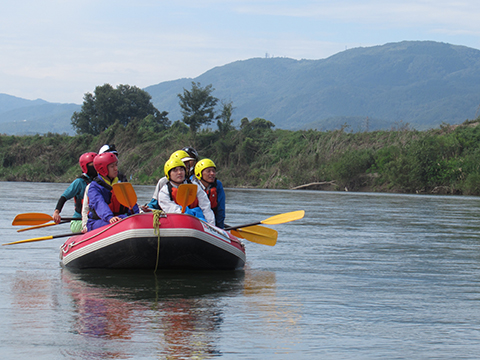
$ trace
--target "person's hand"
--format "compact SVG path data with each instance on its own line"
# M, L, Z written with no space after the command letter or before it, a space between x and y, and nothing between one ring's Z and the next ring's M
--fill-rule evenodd
M112 224L121 220L121 218L117 216L115 216L113 217L108 221Z
M59 210L56 209L54 212L52 217L54 222L57 224L59 224L61 222L61 218Z
M148 208L148 207L147 205L143 205L139 208L144 212L152 212L152 209Z

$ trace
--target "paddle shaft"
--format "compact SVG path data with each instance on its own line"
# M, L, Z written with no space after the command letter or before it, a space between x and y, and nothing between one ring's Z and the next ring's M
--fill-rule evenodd
M74 236L84 234L81 232L77 232L79 233L69 233L65 234L53 235L42 237L34 238L23 240L13 242L2 244L2 246L7 245L11 245L23 243L39 241L48 240L56 238L66 237L70 236Z
M241 228L253 226L261 224L261 222L256 222L254 223L246 224L235 226L233 226L225 227L224 230L235 230Z
M17 232L22 232L30 230L37 229L45 227L53 226L61 224L64 224L69 222L71 221L64 221L62 220L59 224L55 223L50 223L39 225L29 227L17 230Z

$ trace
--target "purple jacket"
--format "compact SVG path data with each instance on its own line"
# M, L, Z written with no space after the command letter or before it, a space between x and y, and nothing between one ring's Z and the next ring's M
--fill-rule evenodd
M105 225L108 225L111 218L117 216L123 218L136 213L139 213L139 209L136 203L131 211L126 207L124 214L114 214L109 206L112 196L111 189L113 188L105 182L98 176L90 185L88 192L89 204L90 211L88 215L87 228L88 231L98 228Z

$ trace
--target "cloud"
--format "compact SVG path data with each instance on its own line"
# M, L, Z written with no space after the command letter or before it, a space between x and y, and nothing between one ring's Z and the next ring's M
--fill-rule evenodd
M417 1L348 1L341 1L310 1L288 2L266 1L252 2L244 5L240 5L236 8L237 12L244 14L290 18L297 18L317 20L337 21L352 24L361 24L369 26L387 25L401 28L416 26L421 27L442 25L456 31L460 28L467 28L478 33L480 26L478 19L480 12L480 3L476 1Z
M236 61L269 54L300 59L322 59L347 48L376 45L403 40L434 40L475 47L480 47L479 28L480 3L469 1L335 1L315 1L311 0L283 1L208 0L204 1L182 0L174 2L157 0L118 1L70 0L18 0L1 4L0 21L0 92L22 97L33 98L41 97L49 101L81 103L84 93L107 82L116 85L121 83L144 87L164 81L187 77L195 77L212 68Z

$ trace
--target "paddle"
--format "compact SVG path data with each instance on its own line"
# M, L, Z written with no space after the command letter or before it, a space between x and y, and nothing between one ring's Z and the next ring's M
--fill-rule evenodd
M12 222L12 225L23 225L21 226L38 225L43 224L53 220L53 219L50 215L42 213L23 213L17 215ZM73 220L73 218L65 217L67 218L63 218L61 219L65 221L69 221Z
M120 183L113 184L113 191L118 201L123 205L127 207L131 210L137 202L137 196L133 187L131 183L125 182Z
M187 206L191 204L195 201L197 192L197 185L193 184L181 184L178 188L176 196L176 201L181 207L182 205L182 214L185 213Z
M58 224L53 222L54 223L50 223L39 225L29 227L17 230L17 232L22 232L35 229L51 226L58 225ZM63 224L68 222L70 221L64 221L62 220L59 224Z
M261 226L252 226L245 229L240 228L236 230L232 229L231 232L234 236L242 238L252 242L270 246L274 246L276 244L278 233L276 230Z
M2 246L7 245L11 245L23 243L39 241L47 240L56 238L72 236L84 234L80 232L76 233L72 233L56 235L53 235L42 237L33 238L24 240L16 241L8 243L2 244Z
M272 225L285 223L301 219L304 217L305 211L300 209L299 211L295 211L287 213L279 214L258 222L247 224L227 227L223 230L229 230L249 227L260 224Z

